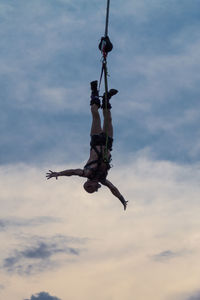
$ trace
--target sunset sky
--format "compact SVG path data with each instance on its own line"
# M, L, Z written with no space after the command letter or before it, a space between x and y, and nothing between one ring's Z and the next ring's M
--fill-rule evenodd
M90 110L90 81L99 79L101 66L101 54L98 48L99 40L104 33L106 0L0 0L0 86L1 90L0 105L0 238L0 299L5 300L183 300L200 300L200 111L200 0L111 0L110 12L109 35L114 47L108 58L109 88L116 88L120 92L111 100L114 129L113 166L107 178L116 185L128 203L127 211L123 210L121 203L104 187L91 196L82 189L84 179L75 177L46 180L45 174L49 169L57 171L73 168L82 168L88 159L91 121Z

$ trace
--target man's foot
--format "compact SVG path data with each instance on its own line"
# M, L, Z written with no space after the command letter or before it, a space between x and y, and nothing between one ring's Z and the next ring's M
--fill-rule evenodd
M96 80L91 82L90 83L92 93L93 91L96 92L97 91L98 81Z
M94 82L93 80L90 84L91 88L91 98L90 105L96 104L98 107L99 109L101 105L100 103L99 94L97 87L98 87L98 82L96 79Z
M118 90L114 89L110 89L108 93L108 99L110 99L110 98L118 93Z
M111 109L112 107L110 103L109 104L109 100L110 100L112 96L116 95L118 92L118 90L114 89L110 89L108 93L107 94L107 104L106 106L105 92L103 96L102 107L103 109L108 108L106 109Z

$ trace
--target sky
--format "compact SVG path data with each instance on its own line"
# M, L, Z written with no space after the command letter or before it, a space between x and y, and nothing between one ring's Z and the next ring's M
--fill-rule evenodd
M110 0L109 35L114 47L108 58L109 88L117 88L119 92L112 100L112 113L114 129L113 167L109 172L108 179L115 184L128 202L127 210L123 211L121 203L104 187L91 196L82 189L84 179L75 177L46 180L45 174L49 169L57 171L73 168L82 168L87 161L89 152L91 118L90 113L90 81L99 79L101 67L101 54L97 46L104 32L106 0L0 0L0 91L0 191L0 299L13 300L103 300L147 300L200 300L200 207L199 203L200 187L200 119L199 115L200 101L200 17L199 0ZM104 92L103 84L100 93Z

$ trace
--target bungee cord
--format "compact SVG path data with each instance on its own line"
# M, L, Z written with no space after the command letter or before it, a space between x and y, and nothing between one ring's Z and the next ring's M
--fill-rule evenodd
M107 0L106 16L105 29L104 37L101 38L101 41L99 45L99 48L102 54L102 65L100 78L99 83L99 91L100 89L101 83L103 75L104 73L104 85L105 91L104 95L105 103L105 124L106 142L104 154L104 161L107 162L109 161L108 154L108 77L107 62L107 58L108 52L110 52L112 50L113 46L108 36L109 15L110 7L110 0Z

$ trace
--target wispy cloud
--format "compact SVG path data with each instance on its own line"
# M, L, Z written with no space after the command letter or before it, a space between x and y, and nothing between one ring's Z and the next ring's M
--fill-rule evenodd
M170 250L167 250L163 251L159 253L154 255L153 258L155 261L162 262L166 262L181 255L181 253L172 251Z
M20 250L14 250L12 254L8 257L6 257L3 261L2 267L8 272L13 273L17 273L21 275L29 275L48 270L52 268L55 268L59 266L61 262L66 260L66 257L80 256L81 249L79 248L70 247L68 244L70 239L59 236L55 236L50 239L44 238L31 237L32 245L29 240L29 245L24 247L24 249ZM61 260L60 260L59 256L61 255ZM75 238L71 240L75 241Z
M10 228L25 227L39 226L45 224L47 224L57 222L61 221L57 219L52 217L46 216L42 217L38 217L29 219L21 218L13 218L15 217L9 218L1 218L0 221L0 227L2 230L6 230Z

